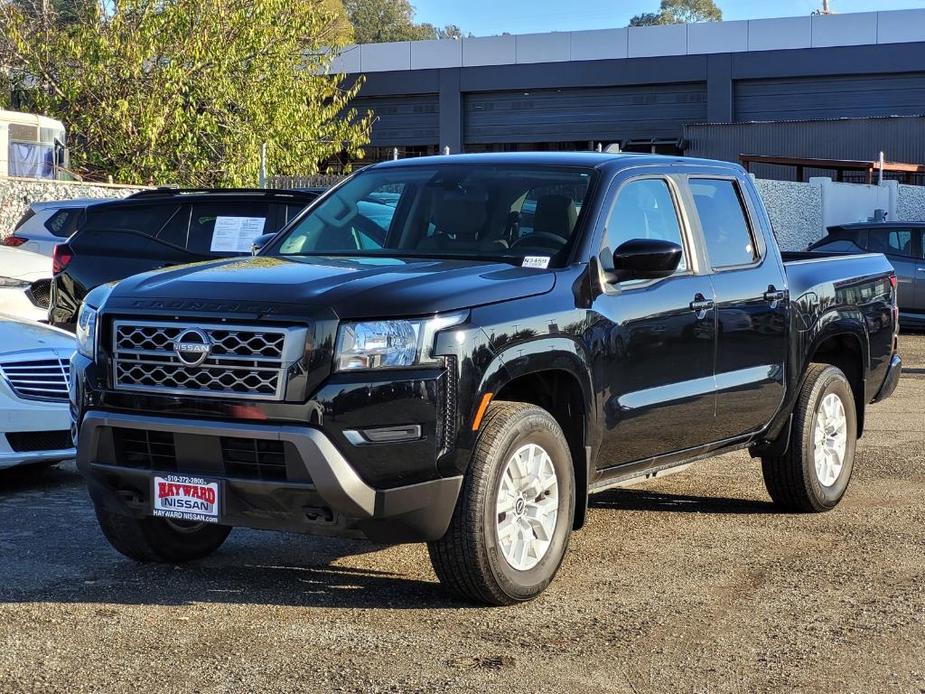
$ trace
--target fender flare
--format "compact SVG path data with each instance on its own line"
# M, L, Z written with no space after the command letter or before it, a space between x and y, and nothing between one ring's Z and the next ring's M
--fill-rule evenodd
M562 372L575 379L580 388L584 418L581 442L570 441L575 469L576 492L574 529L582 527L587 511L588 491L593 475L593 428L596 421L595 397L591 377L591 364L575 340L563 337L548 337L524 343L511 344L498 352L485 370L473 401L474 410L468 414L467 421L473 422L479 407L486 393L497 394L514 381L522 377L545 372Z

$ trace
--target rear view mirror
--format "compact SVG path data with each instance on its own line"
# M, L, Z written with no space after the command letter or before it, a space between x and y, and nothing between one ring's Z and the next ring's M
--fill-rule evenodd
M620 245L614 253L607 247L601 251L599 258L603 277L606 282L611 283L630 280L663 278L672 275L678 269L683 253L681 246L673 242L657 239L632 239Z
M276 234L264 234L255 238L252 244L252 255L257 255L262 248L275 238Z

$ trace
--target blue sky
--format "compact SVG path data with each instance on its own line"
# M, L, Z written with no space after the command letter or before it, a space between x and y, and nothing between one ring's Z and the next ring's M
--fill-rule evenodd
M478 36L495 34L577 30L626 26L633 15L657 9L660 0L496 0L411 0L417 9L416 20L437 25L456 24ZM717 0L726 20L806 15L822 5L820 0ZM830 0L832 10L841 13L898 9L925 8L923 0Z

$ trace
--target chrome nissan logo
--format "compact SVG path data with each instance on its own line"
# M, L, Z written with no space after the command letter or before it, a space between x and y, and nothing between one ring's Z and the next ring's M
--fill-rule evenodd
M175 340L173 344L174 350L181 362L188 366L199 366L207 359L211 352L211 343L208 336L204 331L197 329L189 329L182 332Z

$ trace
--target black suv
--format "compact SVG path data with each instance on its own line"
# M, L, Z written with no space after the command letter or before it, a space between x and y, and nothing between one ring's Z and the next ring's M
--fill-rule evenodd
M96 286L154 269L237 255L250 255L252 242L256 237L277 232L319 196L319 191L296 191L249 189L189 190L162 188L137 193L127 198L90 207L76 232L65 243L57 245L53 258L54 278L51 291L50 323L73 332L78 310L85 295Z

